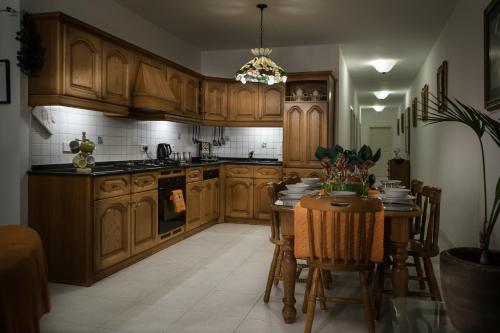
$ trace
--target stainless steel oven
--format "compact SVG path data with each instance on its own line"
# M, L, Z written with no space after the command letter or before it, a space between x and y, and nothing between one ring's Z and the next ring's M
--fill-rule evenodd
M159 209L158 214L158 233L160 236L172 230L180 227L186 224L186 211L185 211L179 213L175 212L174 205L172 199L172 191L177 190L182 190L185 201L186 199L186 186L185 175L180 176L176 176L165 178L160 178L158 186L158 205Z

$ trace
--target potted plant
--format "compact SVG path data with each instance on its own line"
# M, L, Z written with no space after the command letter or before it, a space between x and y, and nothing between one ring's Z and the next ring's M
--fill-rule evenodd
M500 123L482 112L457 100L454 101L444 96L446 102L438 104L433 97L428 118L431 124L446 122L457 122L466 125L476 133L481 148L484 200L484 219L480 235L479 248L470 248L465 247L448 249L440 254L441 285L449 316L455 327L462 333L475 332L497 332L500 326L500 253L490 249L490 241L492 233L500 212L500 176L497 182L494 201L489 214L487 204L487 187L484 150L482 139L484 134L488 133L500 149Z
M366 183L369 176L368 170L380 159L381 153L379 148L374 155L370 146L364 145L358 151L354 150L347 150L337 144L335 147L331 148L318 147L315 153L316 157L320 160L326 180L324 188L328 192L335 190L340 191L352 191L362 195L367 194L367 188Z

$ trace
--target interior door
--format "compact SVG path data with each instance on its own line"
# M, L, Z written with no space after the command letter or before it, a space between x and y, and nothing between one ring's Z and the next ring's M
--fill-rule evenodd
M393 148L392 139L392 127L369 127L369 144L371 148L375 151L379 148L381 149L381 158L376 164L370 171L376 176L377 180L386 179L388 178L388 160L390 159Z

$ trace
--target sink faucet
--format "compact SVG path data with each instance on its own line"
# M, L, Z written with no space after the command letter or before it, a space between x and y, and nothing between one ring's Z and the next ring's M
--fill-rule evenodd
M249 160L253 159L254 151L250 151L248 154L248 158Z

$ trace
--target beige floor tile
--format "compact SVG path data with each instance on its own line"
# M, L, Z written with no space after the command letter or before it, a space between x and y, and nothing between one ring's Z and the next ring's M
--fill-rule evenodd
M174 325L168 328L168 333L230 333L234 331L241 322L241 318L224 315L219 315L209 312L188 311L178 320L174 324Z
M114 317L103 325L103 328L131 333L163 333L168 332L167 328L173 324L176 320L180 318L185 311L184 310L155 306L138 304L134 306Z
M218 284L214 289L218 291L244 293L259 295L263 293L265 289L267 279L264 277L260 277L238 274L238 268L235 272L230 275L224 280Z
M244 318L248 313L256 302L260 295L240 293L219 291L212 291L198 302L193 308L194 311L204 312L208 312L216 314L222 314L235 317Z
M41 319L40 324L40 329L41 333L70 333L68 332L75 333L93 333L98 328L94 326L80 325L58 321L46 320Z

